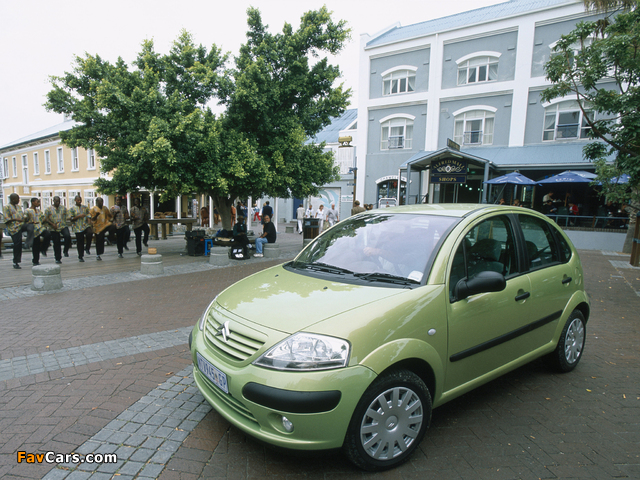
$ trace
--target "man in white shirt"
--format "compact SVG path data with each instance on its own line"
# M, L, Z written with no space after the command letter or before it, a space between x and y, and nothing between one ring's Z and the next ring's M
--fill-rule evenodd
M337 211L335 208L335 203L331 203L331 209L328 210L327 215L327 219L329 223L330 228L331 227L336 223L339 221L339 216Z
M298 227L299 234L302 234L303 228L302 229L303 221L303 220L305 216L305 210L302 203L299 207L298 207L296 212Z

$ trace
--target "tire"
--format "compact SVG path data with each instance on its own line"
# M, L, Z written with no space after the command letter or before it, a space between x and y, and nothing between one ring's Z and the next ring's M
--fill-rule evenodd
M551 357L553 366L558 372L565 373L572 371L577 365L581 359L584 348L586 337L586 323L583 314L578 310L574 310L567 321L563 329L556 348Z
M380 471L394 467L406 461L421 442L430 423L432 406L431 396L427 387L420 377L407 370L397 370L377 378L365 392L356 407L348 428L343 450L348 459L359 468L369 471Z

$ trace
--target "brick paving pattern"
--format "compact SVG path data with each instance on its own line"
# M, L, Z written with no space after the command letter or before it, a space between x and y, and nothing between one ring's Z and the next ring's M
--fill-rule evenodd
M592 305L584 357L576 370L564 375L552 373L541 358L435 410L430 430L410 462L390 472L367 475L353 468L338 452L305 453L276 452L245 436L210 409L194 387L186 335L210 300L228 284L279 261L244 262L223 268L193 270L142 280L123 280L132 272L119 272L113 284L86 277L79 287L54 294L27 296L0 301L0 376L12 364L12 377L0 381L0 478L119 478L159 478L163 480L209 478L333 479L343 477L470 479L640 479L640 268L629 268L628 257L612 252L580 251ZM119 452L119 464L17 464L16 451L66 453ZM53 356L58 361L40 373L38 360ZM133 347L138 338L156 339L153 348ZM109 344L109 353L97 359L92 353ZM162 335L180 334L172 345ZM15 373L14 362L23 369Z

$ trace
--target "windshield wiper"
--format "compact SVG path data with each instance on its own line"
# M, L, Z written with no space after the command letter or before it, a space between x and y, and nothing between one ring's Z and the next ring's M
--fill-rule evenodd
M344 268L326 264L320 262L308 263L301 262L295 263L292 266L296 268L302 268L311 270L340 275L345 274L352 274L352 271Z
M421 283L415 280L391 274L385 273L355 273L354 276L361 279L373 281L377 281L398 284L404 285L415 284Z

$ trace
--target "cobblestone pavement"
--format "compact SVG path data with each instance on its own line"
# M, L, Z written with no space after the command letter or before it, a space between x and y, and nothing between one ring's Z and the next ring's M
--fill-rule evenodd
M193 384L187 334L211 299L227 285L282 260L246 262L221 269L193 265L189 274L179 269L163 276L139 278L130 272L113 273L106 281L87 277L76 286L53 294L21 295L0 302L0 477L58 479L144 478L177 479L216 478L330 479L348 477L468 479L507 479L640 478L640 269L628 266L628 257L611 252L581 251L592 308L585 355L576 371L563 375L553 374L540 359L435 410L430 430L410 462L391 472L372 475L358 472L337 452L298 454L275 452L244 436L208 406ZM117 454L118 463L18 463L18 452L41 453Z

